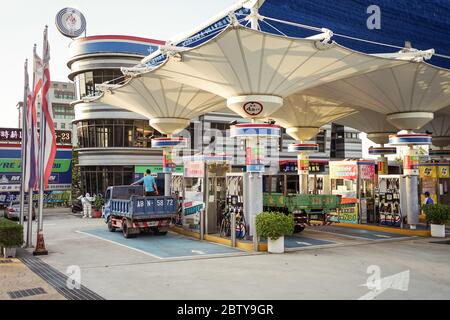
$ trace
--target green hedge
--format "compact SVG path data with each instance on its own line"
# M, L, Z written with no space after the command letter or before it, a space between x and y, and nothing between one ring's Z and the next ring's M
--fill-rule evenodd
M24 244L23 235L23 226L17 223L4 218L0 218L0 247L10 248L13 247L20 247Z
M427 221L431 222L433 224L442 225L448 223L450 219L450 206L441 204L428 204L423 206L423 212L425 213Z
M283 213L275 212L264 212L256 216L256 227L258 235L264 238L269 238L275 240L279 239L280 237L293 234L294 230L295 223L293 215L287 215Z

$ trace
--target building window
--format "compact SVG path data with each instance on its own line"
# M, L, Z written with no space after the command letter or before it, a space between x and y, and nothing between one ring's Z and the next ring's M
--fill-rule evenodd
M101 84L107 82L117 83L123 80L123 75L121 71L117 69L106 69L102 70L98 70L87 72L80 74L75 77L75 85L77 89L77 95L78 99L88 96L93 96L99 93L97 89L96 90L96 85Z
M96 194L100 194L104 195L106 190L109 186L116 185L116 186L125 185L129 185L133 182L134 178L134 166L87 166L85 167L80 167L81 175L81 179L83 194L88 192L92 195Z
M321 131L316 137L316 143L318 144L319 148L319 153L324 153L326 150L326 141L327 131L325 130L323 131Z
M73 120L75 116L74 110L70 105L66 104L52 104L53 112L54 119L71 120Z
M135 120L107 119L105 120L98 120L82 121L77 123L77 134L80 148L108 148L112 147L121 148L125 147L146 148L151 148L151 136L161 136L161 134L149 126L148 122L143 120Z

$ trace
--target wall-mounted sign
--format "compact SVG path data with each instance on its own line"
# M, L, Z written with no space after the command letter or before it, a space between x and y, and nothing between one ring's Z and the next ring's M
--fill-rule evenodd
M84 16L81 12L76 9L67 7L59 11L56 17L56 25L59 31L65 36L71 38L76 38L80 36L85 32L86 28L86 20Z
M22 140L22 129L14 128L0 128L0 142L16 143L20 143ZM57 145L72 145L72 131L58 130L55 131L56 137L56 141Z
M243 108L246 113L251 116L256 116L262 113L264 109L263 105L261 103L257 102L249 102L245 104L244 104Z

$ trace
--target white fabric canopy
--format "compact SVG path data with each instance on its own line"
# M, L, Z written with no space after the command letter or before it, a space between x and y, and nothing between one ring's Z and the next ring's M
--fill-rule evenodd
M301 141L307 141L314 137L318 132L319 128L338 119L349 115L356 112L353 108L343 106L338 103L333 102L314 97L299 94L295 94L284 99L284 106L274 113L270 118L276 121L278 125L290 130L289 134L294 138Z
M398 113L413 112L436 112L450 104L450 70L439 68L423 62L409 62L403 65L386 68L359 75L352 76L325 84L305 91L303 93L336 100L353 105L370 109L386 115Z
M96 101L123 108L143 115L153 121L159 120L159 124L152 124L156 129L163 133L171 134L183 129L189 124L190 120L202 114L222 109L226 106L224 99L208 92L180 83L165 79L150 72L132 78L120 86L112 87L104 92Z
M390 133L394 134L398 132L398 129L389 123L386 119L385 115L381 114L377 112L366 109L357 108L358 112L334 121L338 124L356 129L357 130L368 134L375 133Z
M321 127L343 117L345 117L357 111L351 107L347 107L341 104L325 100L319 98L298 94L290 96L284 100L284 106L274 113L270 118L276 120L276 123L286 128L291 127Z
M450 107L441 110L438 114L436 114L433 120L425 126L423 128L421 131L424 133L427 132L431 132L433 137L433 145L440 147L446 147L450 145Z
M398 60L382 58L356 52L336 44L324 44L320 41L308 39L299 39L280 36L238 26L229 26L214 38L198 46L179 53L176 58L170 56L163 66L157 69L154 73L163 77L194 86L226 98L244 95L270 95L282 97L286 97L299 91L336 80L392 66L402 65L408 62ZM142 61L148 62L150 56Z

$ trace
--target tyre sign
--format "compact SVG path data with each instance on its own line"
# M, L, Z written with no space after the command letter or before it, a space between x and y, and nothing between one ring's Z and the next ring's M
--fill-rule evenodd
M245 104L244 104L243 108L246 113L251 116L257 116L263 112L263 108L264 109L262 104L258 102L249 102Z
M56 25L59 31L65 36L71 38L76 38L80 36L85 32L86 28L86 20L84 16L81 12L76 9L72 8L64 8L57 13L56 20Z

